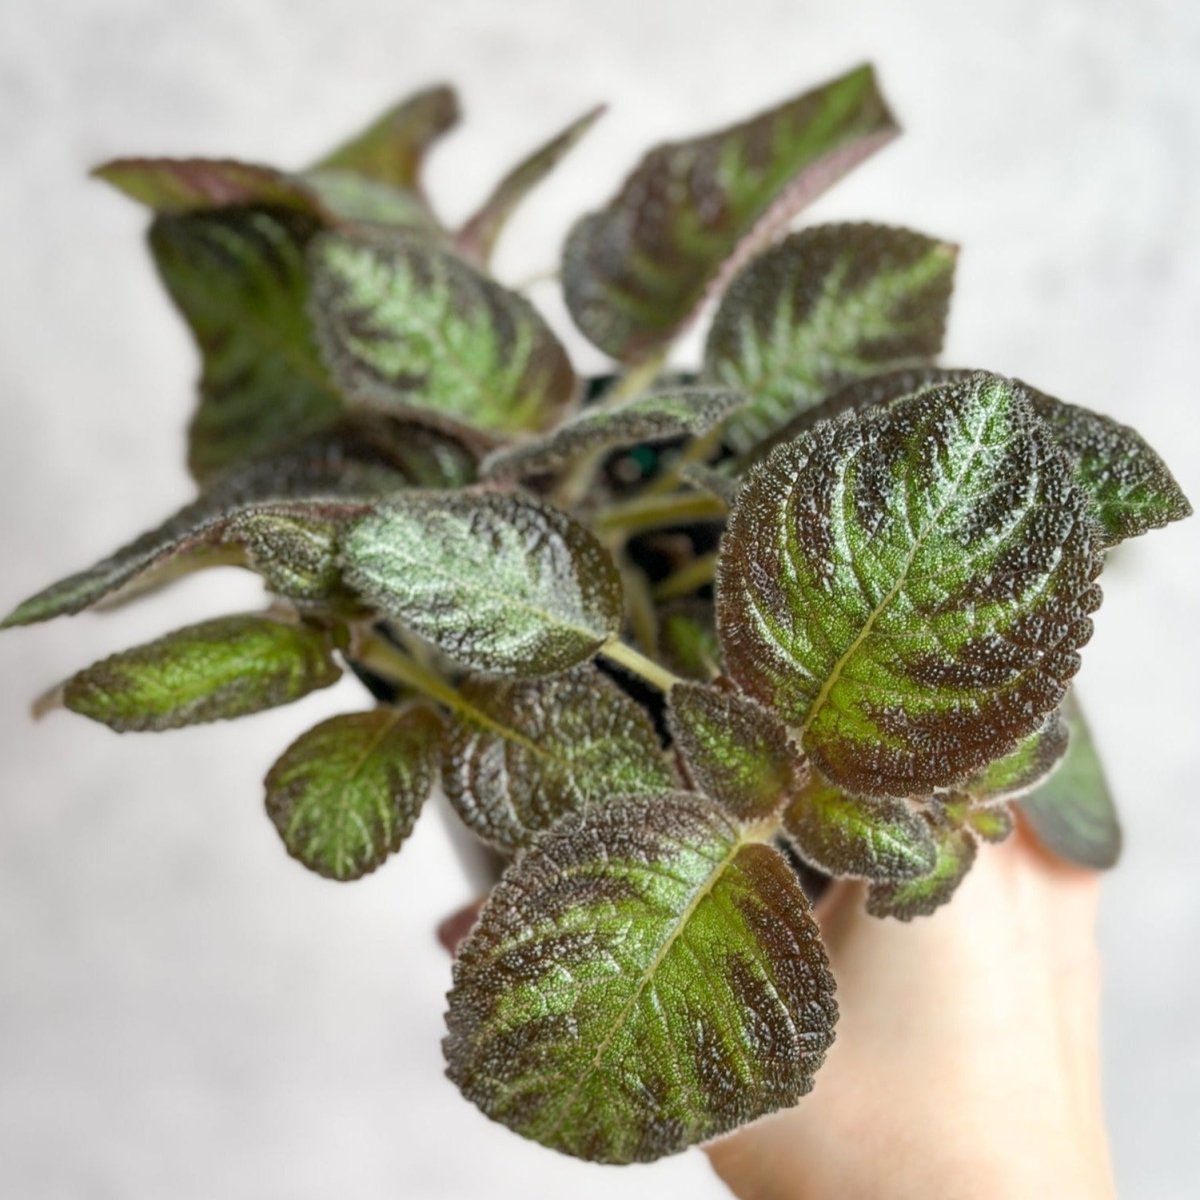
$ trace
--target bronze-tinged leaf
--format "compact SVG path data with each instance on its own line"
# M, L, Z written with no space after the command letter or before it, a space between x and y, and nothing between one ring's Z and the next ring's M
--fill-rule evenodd
M976 840L969 829L940 818L934 807L924 813L936 845L936 861L932 871L925 875L893 882L873 883L868 890L867 913L877 917L892 917L907 923L917 917L931 915L950 900L973 864L977 853Z
M779 811L806 772L802 759L779 718L750 698L725 689L682 681L669 691L668 726L694 788L714 798L739 820L750 821L767 819Z
M1079 664L1076 652L1090 637L1101 559L1092 539L1086 499L1071 481L1069 467L1015 384L980 372L969 379L922 392L880 413L827 422L777 450L748 476L722 542L717 601L718 625L728 672L739 685L799 729L802 746L829 780L852 794L906 797L958 784L1034 732L1060 701Z
M1067 751L1069 738L1068 726L1056 710L1038 730L1025 739L1010 753L994 761L960 788L978 803L996 804L1013 799L1026 793L1044 781L1059 764Z
M449 85L439 84L415 93L390 108L359 133L325 156L311 168L316 172L344 171L402 189L419 190L421 165L430 145L458 124L461 109L455 91Z
M924 876L934 869L938 852L926 820L904 800L865 799L849 796L813 770L805 786L798 790L782 815L784 828L801 857L826 874L836 877L853 877L881 882L904 880Z
M533 1140L576 1157L610 1163L654 1160L796 1102L807 1091L831 1041L837 1013L831 977L808 902L785 859L702 796L680 794L630 798L564 818L509 868L459 952L449 1004L445 1046L449 1076L485 1114Z
M357 879L377 868L400 847L411 832L436 776L442 721L437 712L425 704L407 704L398 708L382 707L370 712L334 716L300 736L275 763L265 779L266 809L290 855L321 876L342 881Z
M458 687L463 707L452 725L443 762L443 790L465 823L485 840L505 852L516 852L567 813L588 811L618 795L669 792L678 786L646 712L592 664L583 664L562 674L526 681L484 676L471 676Z
M822 86L740 124L703 137L661 145L647 154L606 208L584 217L571 231L564 251L563 278L566 302L579 328L598 347L623 362L648 358L673 339L711 293L800 210L899 131L877 87L872 67L863 65Z
M485 492L411 492L376 503L372 511L356 523L343 542L342 556L346 579L370 605L434 643L457 661L477 669L526 676L554 674L590 657L620 629L623 605L620 577L610 555L590 531L561 512L532 497Z
M1065 757L1059 767L1048 780L1017 801L1017 806L1037 838L1052 853L1070 862L1094 869L1108 869L1118 861L1122 844L1122 832L1112 796L1083 713L1070 693L1062 711L1071 733Z
M295 701L312 691L332 685L340 676L327 634L314 628L257 614L217 619L176 631L144 645L111 656L76 674L62 686L64 707L109 726L117 732L158 731L243 716Z
M503 177L480 208L462 227L455 239L458 250L467 257L484 264L490 261L496 243L506 223L525 198L558 164L588 131L605 110L606 105L598 105L579 117L544 145L540 146Z
M519 478L554 471L581 457L600 451L655 443L701 434L713 428L747 400L743 394L723 389L687 388L651 393L612 408L594 409L581 412L540 438L496 450L486 459L481 470L486 478Z
M886 365L926 361L941 350L957 255L956 246L906 229L866 224L816 226L793 234L749 262L732 281L715 315L705 349L705 378L746 392L751 401L726 424L725 440L737 450L747 450L820 401L841 384L878 371Z
M310 257L313 278L312 317L326 365L342 391L355 403L393 412L415 411L498 434L540 429L552 423L574 399L577 381L567 355L545 321L524 298L489 279L462 260L430 242L412 238L327 234L315 242Z

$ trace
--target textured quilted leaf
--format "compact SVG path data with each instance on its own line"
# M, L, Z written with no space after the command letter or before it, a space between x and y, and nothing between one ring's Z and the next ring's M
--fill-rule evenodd
M1015 798L1029 791L1045 780L1060 763L1068 748L1069 737L1067 724L1056 710L1044 725L1020 743L1013 751L992 763L962 786L962 791L968 793L978 802L997 803Z
M416 239L382 239L326 234L313 246L313 319L326 363L341 389L355 402L395 412L422 410L447 420L504 434L545 427L574 397L577 382L565 352L537 311L519 295L500 286L460 259L429 242Z
M242 716L295 701L313 690L333 685L341 675L324 632L264 616L240 616L217 619L183 629L143 645L111 656L74 675L61 689L66 708L105 724L118 732L162 730Z
M936 845L936 860L932 871L920 877L891 882L873 883L868 891L867 912L876 917L892 917L907 922L917 917L931 915L950 900L973 864L977 853L977 842L968 828L940 818L934 808L924 813Z
M493 493L413 492L380 502L346 536L343 555L346 578L370 604L438 645L456 660L478 669L527 676L550 674L587 659L621 627L622 597L619 575L609 555L591 533L559 511L531 498Z
M744 450L772 434L802 411L817 404L841 383L874 373L890 364L930 358L941 350L958 248L906 229L860 224L817 226L794 234L754 259L732 280L713 321L705 352L705 377L746 392L751 402L728 422L725 439L736 449Z
M621 800L562 820L509 869L459 952L450 999L445 1047L450 1077L488 1116L547 1146L584 1159L618 1163L656 1159L795 1102L806 1093L830 1043L836 1014L832 981L807 900L779 853L740 830L711 802L690 794Z
M336 880L354 880L376 869L409 835L436 776L442 722L436 711L420 703L379 710L336 716L311 729L290 745L265 777L266 808L289 853L313 871Z
M898 132L869 66L864 66L743 123L703 137L659 146L647 154L606 208L583 218L570 233L564 252L563 279L566 302L581 331L602 350L623 361L645 359L674 338L713 289L796 213Z
M616 796L670 791L678 785L645 711L589 663L562 674L526 681L480 676L470 677L458 688L464 707L452 726L443 766L443 789L465 823L484 839L505 851L514 852L567 813L586 811Z
M723 542L718 587L718 626L730 676L800 731L803 747L830 780L853 794L911 796L958 783L1031 734L1060 702L1092 628L1088 615L1099 605L1099 556L1092 544L1085 497L1071 483L1068 467L1014 384L980 373L968 380L925 391L880 414L828 422L777 450L751 474L741 491Z

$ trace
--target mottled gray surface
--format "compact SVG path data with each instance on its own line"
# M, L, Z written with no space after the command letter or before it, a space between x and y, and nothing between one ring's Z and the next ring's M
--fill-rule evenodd
M1200 312L1200 8L1191 0L807 3L796 0L465 3L105 0L5 0L0 7L0 386L6 422L0 445L4 605L93 558L187 497L181 434L195 362L139 248L144 218L131 203L84 179L86 166L117 151L209 152L300 163L401 90L446 74L460 80L472 121L433 160L432 188L460 216L514 153L602 97L615 109L512 228L498 265L509 280L549 266L572 213L607 192L647 141L725 121L870 55L910 134L818 205L817 216L898 220L964 242L948 358L1008 372L1137 424L1200 498L1195 348ZM130 611L0 637L0 1194L25 1200L454 1197L719 1195L699 1154L617 1176L524 1145L465 1106L442 1078L438 1043L448 968L429 931L466 893L438 822L425 819L399 861L352 888L311 878L281 853L255 783L283 743L324 714L359 702L349 683L284 711L230 726L126 740L69 716L28 724L28 695L103 652L228 606L256 602L249 580L212 576ZM1107 1098L1123 1196L1168 1200L1196 1195L1191 1152L1200 1104L1200 918L1196 639L1200 522L1150 536L1114 560L1081 682L1128 821L1127 858L1107 885L1104 912Z

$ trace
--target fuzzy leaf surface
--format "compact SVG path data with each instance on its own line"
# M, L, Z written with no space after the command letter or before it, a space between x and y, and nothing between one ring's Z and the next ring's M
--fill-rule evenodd
M575 398L576 378L564 350L537 311L521 296L503 287L432 243L411 238L387 240L326 234L314 246L312 315L324 358L341 389L356 402L394 412L424 410L445 420L499 433L541 429Z
M715 316L705 350L705 378L745 391L751 402L729 421L725 437L736 450L744 450L770 435L849 380L875 373L888 364L931 358L941 350L958 248L907 229L861 224L817 226L795 233L749 262L730 285Z
M319 875L338 880L354 880L374 870L407 839L435 780L442 723L436 711L424 704L409 704L399 708L382 707L370 712L337 715L303 734L278 759L266 777L266 810L290 854Z
M582 115L503 176L482 206L464 225L457 236L456 243L467 256L485 264L490 261L496 242L511 216L530 192L542 182L588 131L605 110L605 105L598 105Z
M295 701L314 690L330 686L341 677L326 636L318 630L264 616L225 617L186 628L105 659L81 671L63 685L62 696L65 707L120 732L163 730L239 717Z
M1053 775L1033 791L1017 800L1017 805L1040 842L1053 853L1073 863L1095 869L1107 869L1116 863L1121 851L1122 833L1114 802L1087 723L1077 703L1069 695L1063 713L1071 732L1065 757Z
M449 656L476 669L525 676L552 674L587 659L620 628L623 602L619 575L609 554L589 531L558 510L533 498L480 492L413 492L382 501L346 535L343 553L346 578L359 594L388 616L440 646Z
M962 790L980 803L998 803L1010 800L1026 793L1046 779L1060 763L1068 749L1069 735L1067 724L1056 710L1044 725L1026 738L1010 753L994 761L962 786Z
M747 400L742 394L724 389L693 388L647 394L612 409L595 409L580 413L539 439L494 451L482 465L485 477L522 477L551 471L595 451L655 443L707 432Z
M306 313L308 289L304 258L306 245L321 225L313 218L299 212L275 208L227 208L212 212L157 217L150 230L150 246L164 284L189 326L201 355L200 402L189 429L188 467L199 480L240 461L265 454L298 437L327 428L341 412L343 406L319 358Z
M1083 495L1073 486L1068 467L1014 384L979 372L970 379L920 393L883 413L828 422L773 452L743 485L724 538L718 581L718 624L728 672L745 689L799 730L803 747L830 780L853 794L904 797L958 783L1032 733L1059 702L1078 667L1077 649L1087 641L1100 594L1093 581L1100 568Z
M869 914L878 917L893 917L907 923L917 917L930 915L950 900L973 864L977 854L977 843L971 831L963 826L941 819L931 810L925 817L936 845L936 859L934 867L927 875L898 881L873 883L869 888L866 908Z
M800 855L813 866L834 877L852 877L878 881L897 881L923 876L934 869L938 853L927 823L905 800L863 799L849 796L813 771L806 786L796 794L784 812L783 825Z
M678 787L647 714L627 694L589 663L563 673L536 680L516 680L485 676L470 676L458 689L468 710L458 715L452 725L443 762L443 789L465 823L487 842L509 853L521 848L567 813L588 811L615 796L667 792Z
M713 290L796 213L899 132L868 66L863 66L774 109L708 136L660 145L645 156L607 207L580 220L570 233L564 250L563 279L566 302L579 328L595 345L619 360L634 361L648 357L673 339Z
M451 1080L488 1116L549 1147L588 1160L619 1163L657 1159L797 1101L808 1089L829 1045L836 1016L833 983L808 902L782 856L737 827L715 804L693 794L630 798L564 819L509 868L460 951L449 1001L445 1047Z
M685 682L674 685L669 695L668 726L695 789L715 798L740 821L767 819L780 809L804 772L797 750L792 744L785 728L775 715L750 698L720 688Z

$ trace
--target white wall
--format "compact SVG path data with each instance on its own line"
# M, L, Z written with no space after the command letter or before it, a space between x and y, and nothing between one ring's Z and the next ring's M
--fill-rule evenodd
M298 165L405 89L444 76L460 82L470 121L433 159L430 182L450 215L461 216L512 156L600 98L614 110L510 230L498 266L509 279L549 266L572 214L606 196L646 143L734 119L870 56L909 134L822 201L813 216L901 221L964 243L947 360L1019 374L1051 391L1136 423L1200 498L1195 347L1200 317L1200 8L1186 0L1073 0L804 2L665 0L297 3L293 0L5 0L0 10L0 494L4 522L0 607L94 559L189 496L181 449L195 359L141 252L142 213L84 175L90 163L119 152L222 153ZM310 877L284 856L261 809L258 779L285 742L324 714L359 702L349 683L297 707L234 725L128 740L69 716L28 723L27 698L74 668L154 632L255 599L249 580L211 577L121 615L82 618L0 637L0 1196L207 1199L607 1196L618 1177L535 1149L482 1119L442 1080L438 1042L448 970L430 928L466 894L437 821L426 820L400 858L370 880L344 889ZM1106 1092L1123 1195L1161 1200L1196 1194L1188 1146L1200 1107L1200 1013L1196 637L1200 522L1147 537L1114 560L1081 681L1128 825L1127 858L1105 887ZM721 1194L698 1154L619 1176L624 1198Z

